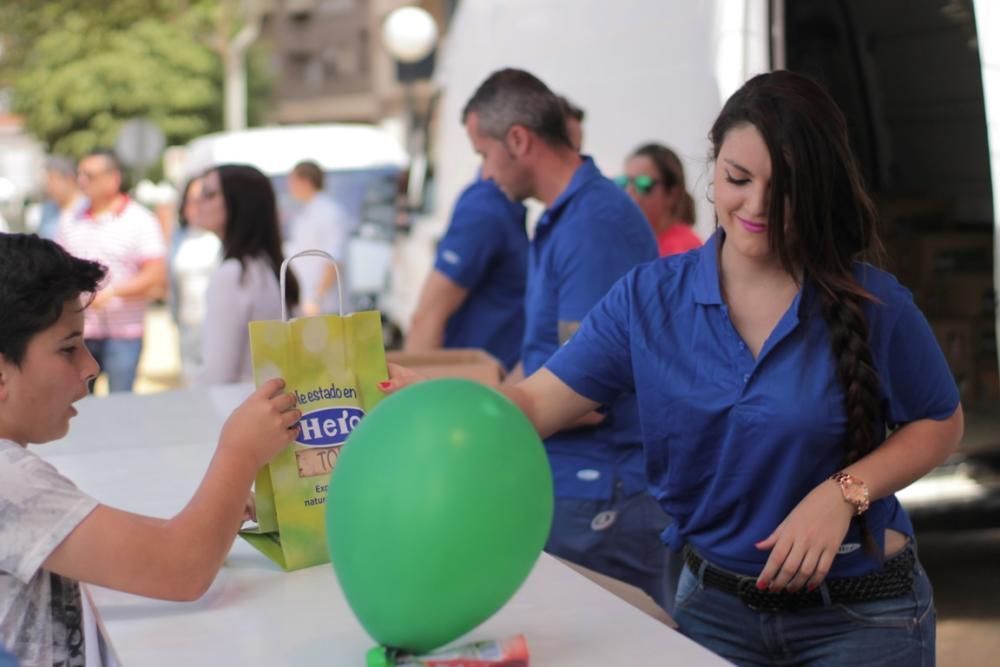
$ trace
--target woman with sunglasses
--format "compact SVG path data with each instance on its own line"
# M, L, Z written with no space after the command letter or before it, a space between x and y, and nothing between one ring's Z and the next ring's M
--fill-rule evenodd
M686 252L702 246L702 241L690 228L696 219L693 199L686 189L683 166L676 154L668 148L659 144L651 143L642 146L632 153L625 163L625 175L617 178L616 182L625 189L642 211L652 227L657 239L660 257Z
M201 366L195 377L200 384L220 384L252 380L252 368L247 325L252 320L280 319L282 309L279 282L279 272L283 259L276 199L270 180L253 166L227 164L209 170L202 178L202 188L195 220L197 225L217 235L222 243L222 262L210 278L206 298L206 314L202 333ZM286 277L286 298L293 307L298 301L298 285L290 271Z
M916 554L911 523L894 494L944 461L960 442L964 426L957 387L932 331L907 290L892 276L861 260L879 249L875 212L850 149L845 119L825 90L801 75L780 71L753 77L729 99L711 130L716 233L702 249L639 266L621 279L590 313L574 336L536 373L505 391L544 436L624 392L635 392L638 401L649 488L675 522L663 536L669 548L684 550L685 566L676 589L674 616L682 632L735 664L856 665L909 666L935 663L935 617L930 582ZM393 367L391 389L413 382L413 373Z

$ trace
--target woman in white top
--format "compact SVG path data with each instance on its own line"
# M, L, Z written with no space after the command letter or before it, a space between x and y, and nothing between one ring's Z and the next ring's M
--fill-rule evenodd
M222 165L207 172L202 179L202 189L196 220L198 225L216 234L221 239L223 262L212 275L208 286L204 327L202 332L201 367L195 378L201 384L219 384L252 380L252 368L247 324L254 320L279 319L281 315L281 298L278 275L283 259L275 194L268 178L255 168L247 165ZM288 303L293 306L298 302L298 286L290 272L286 285Z
M178 224L171 239L169 259L170 285L170 310L178 329L182 376L187 384L194 381L201 366L201 337L205 319L207 294L209 281L221 262L221 243L218 236L196 225L197 211L200 205L203 179L199 176L192 179L184 189L177 215Z

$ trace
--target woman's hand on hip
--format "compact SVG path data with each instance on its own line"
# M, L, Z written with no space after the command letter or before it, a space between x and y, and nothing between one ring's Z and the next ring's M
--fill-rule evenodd
M826 576L843 541L855 511L853 506L845 501L839 485L831 480L825 480L808 494L767 538L755 544L756 548L771 551L770 555L757 581L757 588L764 590L797 592L804 587L811 591L820 585Z

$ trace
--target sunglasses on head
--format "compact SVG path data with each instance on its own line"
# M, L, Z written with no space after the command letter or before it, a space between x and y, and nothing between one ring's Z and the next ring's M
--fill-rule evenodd
M619 176L614 179L615 183L625 190L631 183L639 195L648 195L659 181L647 175L640 175L633 178L626 176Z

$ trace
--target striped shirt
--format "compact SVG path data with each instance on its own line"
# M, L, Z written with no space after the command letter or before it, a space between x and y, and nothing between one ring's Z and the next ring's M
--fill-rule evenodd
M151 212L126 196L111 210L96 216L88 209L71 218L61 221L56 240L72 255L102 263L109 269L102 289L129 282L136 276L147 261L165 259L166 251L162 232L156 219ZM85 311L85 326L86 338L142 338L147 303L145 299L127 299L114 297L100 311L90 308Z

